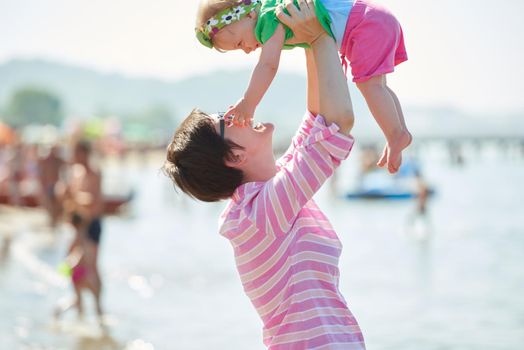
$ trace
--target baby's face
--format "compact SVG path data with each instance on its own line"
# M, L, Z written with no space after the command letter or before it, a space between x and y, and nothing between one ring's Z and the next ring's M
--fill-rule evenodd
M250 14L241 20L226 26L219 31L213 38L213 43L216 48L226 51L237 50L241 49L248 54L261 46L261 45L256 39L254 32L256 21L256 12L251 12Z

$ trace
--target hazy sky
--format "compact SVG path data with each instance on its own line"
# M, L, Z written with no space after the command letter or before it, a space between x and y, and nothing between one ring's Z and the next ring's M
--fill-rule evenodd
M254 67L258 54L229 53L221 54L200 45L194 37L193 27L197 0L0 0L0 63L16 57L45 58L90 67L106 72L115 72L136 76L158 77L164 79L178 79L219 69ZM520 83L524 80L524 0L382 0L398 17L404 29L409 61L400 65L388 80L404 103L420 105L441 104L462 109L468 112L487 113L524 111L524 93ZM306 74L302 49L284 52L280 70L294 71Z

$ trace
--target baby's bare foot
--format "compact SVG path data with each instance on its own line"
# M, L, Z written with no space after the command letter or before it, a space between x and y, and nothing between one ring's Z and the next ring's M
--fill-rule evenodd
M412 141L412 135L406 130L399 134L401 135L390 142L388 142L384 148L382 156L377 164L379 167L383 167L387 164L388 171L392 174L398 171L402 162L402 151L410 145Z

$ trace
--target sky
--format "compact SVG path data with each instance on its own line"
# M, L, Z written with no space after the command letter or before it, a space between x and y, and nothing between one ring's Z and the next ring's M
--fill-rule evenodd
M118 73L131 76L176 80L217 70L249 69L255 66L258 54L245 55L241 52L219 53L201 46L194 37L194 22L197 0L0 0L0 63L16 58L41 58L90 68L105 72ZM445 106L480 115L502 114L524 112L524 95L521 83L524 79L524 22L521 17L524 12L524 0L381 0L398 18L404 31L409 60L398 66L395 72L388 77L388 81L403 103L419 106ZM282 54L280 70L305 74L305 63L302 50L296 49Z

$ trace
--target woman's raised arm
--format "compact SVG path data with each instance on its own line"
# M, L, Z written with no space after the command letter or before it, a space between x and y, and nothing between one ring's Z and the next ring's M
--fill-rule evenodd
M318 78L318 92L319 98L318 113L324 117L328 125L335 122L339 127L341 132L348 134L351 130L354 122L352 105L347 84L338 55L338 51L334 40L324 31L315 15L313 0L301 0L299 3L300 10L291 2L286 5L286 8L291 15L287 15L281 10L277 12L277 16L282 22L293 30L294 35L302 41L309 43L313 52L313 56Z
M319 114L319 99L318 78L318 74L315 61L314 54L311 48L307 48L305 51L307 71L307 107L308 111L314 115Z

